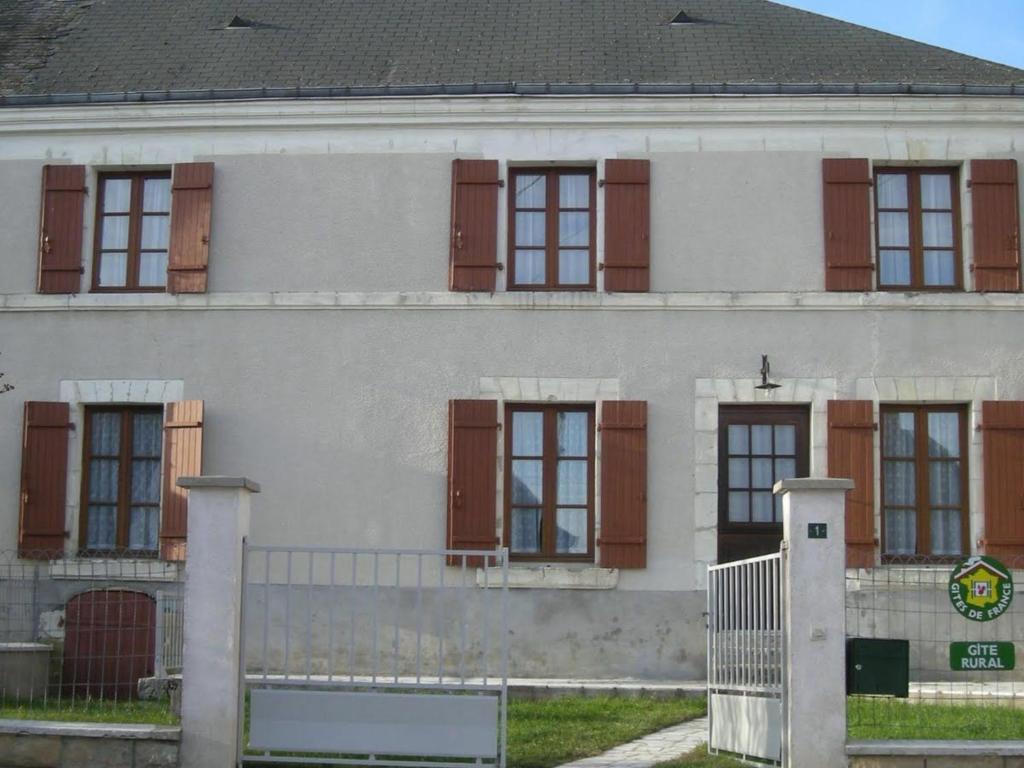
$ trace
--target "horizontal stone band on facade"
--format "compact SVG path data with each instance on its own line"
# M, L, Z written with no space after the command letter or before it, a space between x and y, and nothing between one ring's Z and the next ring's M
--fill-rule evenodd
M324 292L220 292L184 295L160 294L101 294L47 295L31 293L0 294L0 312L85 311L118 311L313 309L372 310L384 309L439 310L469 309L480 310L621 310L705 311L726 310L765 311L794 310L827 311L1018 311L1024 309L1024 294L1000 293L953 293L879 292L855 293L817 292L671 292L637 294L580 292L526 292L468 293L442 291L432 292Z

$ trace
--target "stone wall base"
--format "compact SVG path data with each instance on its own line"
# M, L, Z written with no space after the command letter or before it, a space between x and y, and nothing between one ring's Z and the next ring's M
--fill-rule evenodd
M923 742L901 741L886 741L888 742L850 743L847 747L850 768L1024 768L1024 742L962 741L935 741Z
M0 720L0 768L178 768L180 728L167 726L55 723L40 721Z

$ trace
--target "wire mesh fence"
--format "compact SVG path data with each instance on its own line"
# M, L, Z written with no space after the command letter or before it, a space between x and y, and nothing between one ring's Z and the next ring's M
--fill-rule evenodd
M114 710L152 699L151 709L170 708L181 667L183 616L183 569L181 564L123 556L98 559L39 560L20 558L13 552L0 552L0 704L7 716L31 716L33 712L48 711L47 718L64 711L71 720L85 708Z
M976 558L942 564L924 558L900 557L877 568L848 570L846 597L848 690L853 691L848 703L848 720L851 737L861 739L1024 739L1024 668L1016 662L1024 652L1024 597L1010 598L1014 586L1020 587L1024 573L1024 557L995 560Z

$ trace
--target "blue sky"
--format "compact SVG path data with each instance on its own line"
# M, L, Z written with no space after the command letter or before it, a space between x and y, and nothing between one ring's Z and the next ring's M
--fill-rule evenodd
M1024 68L1024 0L775 0L780 3L826 15L1020 68Z

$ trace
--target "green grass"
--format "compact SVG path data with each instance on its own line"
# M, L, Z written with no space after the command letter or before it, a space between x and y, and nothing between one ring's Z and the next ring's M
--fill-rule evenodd
M62 700L51 699L47 701L21 702L0 699L0 719L18 719L77 722L177 725L180 719L172 713L168 700L144 701L111 701L88 699Z
M578 759L599 754L615 746L669 726L707 714L705 699L670 699L570 696L536 701L514 700L509 703L508 724L508 768L547 768Z
M678 759L657 764L654 768L741 768L747 764L725 756L708 754L707 745L705 744L686 755Z
M906 700L883 697L848 697L848 726L849 738L856 740L918 739L989 740L1020 740L1024 734L1024 709L1014 708L1006 702L983 705L915 703Z

